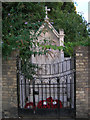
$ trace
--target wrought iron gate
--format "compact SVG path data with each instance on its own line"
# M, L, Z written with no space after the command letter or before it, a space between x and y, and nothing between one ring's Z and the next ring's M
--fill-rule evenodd
M75 72L73 64L74 63L72 59L71 59L58 63L56 63L51 66L50 64L48 65L42 65L40 66L45 66L43 74L41 73L43 72L38 73L39 76L35 76L33 81L27 79L22 75L20 69L21 69L20 65L18 68L20 67L18 74L18 99L19 115L23 116L27 116L29 117L37 115L40 116L53 116L51 117L58 116L58 117L65 116L74 116L75 114ZM52 72L54 74L51 74L51 73L51 67L54 66L54 72ZM47 66L49 66L48 69L50 72L46 72ZM69 61L70 63L70 64L68 63ZM65 64L66 62L66 66ZM55 69L56 66L56 70ZM57 72L55 71L57 70Z

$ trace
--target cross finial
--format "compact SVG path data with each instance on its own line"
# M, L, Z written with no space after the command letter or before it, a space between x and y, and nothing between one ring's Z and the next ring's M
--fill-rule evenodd
M48 7L46 5L45 7L45 11L46 17L45 15L45 20L49 19L47 15L47 12L51 10L46 8Z

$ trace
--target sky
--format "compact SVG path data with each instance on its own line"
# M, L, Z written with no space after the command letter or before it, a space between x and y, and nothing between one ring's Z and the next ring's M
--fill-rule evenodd
M79 15L81 13L83 17L84 17L87 22L88 22L88 3L90 0L74 0L74 5L75 3L77 13L80 12Z

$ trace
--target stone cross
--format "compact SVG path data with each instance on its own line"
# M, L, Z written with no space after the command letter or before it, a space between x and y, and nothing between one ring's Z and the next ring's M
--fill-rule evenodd
M48 7L46 5L45 8L45 15L46 13L45 19L49 19L47 15L47 12L51 10L46 8Z

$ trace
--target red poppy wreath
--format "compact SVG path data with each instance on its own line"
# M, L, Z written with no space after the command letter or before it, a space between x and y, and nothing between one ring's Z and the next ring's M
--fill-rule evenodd
M52 97L50 97L45 100L43 100L39 101L38 106L37 104L37 108L58 108L58 104L60 109L61 107L62 109L62 104L60 100L53 100Z
M30 103L26 103L25 108L27 108L30 109L28 108L34 109L37 107L35 106L34 106L33 102L28 102Z

